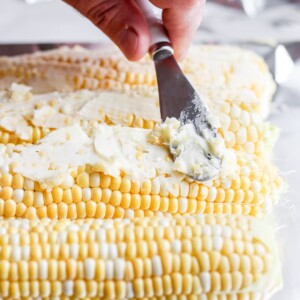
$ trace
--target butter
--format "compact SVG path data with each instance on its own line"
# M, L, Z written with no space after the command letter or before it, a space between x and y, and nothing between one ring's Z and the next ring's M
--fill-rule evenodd
M156 131L152 132L152 130L117 126L109 126L105 124L97 124L86 130L76 124L55 130L33 145L28 144L15 146L16 147L4 156L0 167L5 170L9 165L13 165L13 171L20 174L29 179L45 184L49 188L59 185L68 179L71 172L79 166L90 165L96 170L117 178L122 173L126 177L135 181L142 182L147 179L153 179L160 184L167 184L167 190L172 191L175 184L181 181L185 178L185 169L179 164L188 165L187 168L192 168L192 162L185 156L180 157L178 161L174 163L167 145L157 144L153 143L153 135ZM230 172L235 176L237 169L234 164L230 166ZM228 170L221 170L220 176L224 175L228 176ZM172 122L173 126L175 126L177 122ZM226 162L226 151L224 157Z
M208 129L204 129L202 135L198 135L195 130L193 124L186 124L181 126L180 121L174 118L168 118L165 122L157 125L151 135L153 142L160 144L168 145L172 154L174 155L174 162L173 169L186 174L194 178L203 178L203 179L216 177L219 172L219 161L223 156L225 149L225 145L223 139L218 135L214 138L209 134ZM208 154L212 158L208 159Z
M106 118L110 119L111 123L116 124L127 125L129 116L136 116L146 120L150 120L156 122L160 121L160 115L157 102L155 98L146 96L143 102L135 92L130 93L95 91L91 91L85 90L66 94L57 92L53 93L32 95L30 87L23 85L12 83L10 89L0 94L0 126L6 130L13 133L22 140L29 141L31 137L31 125L43 128L57 129L76 124L79 125L83 122L104 122Z
M169 156L168 148L164 147L159 147L148 142L148 138L149 130L143 129L113 126L98 125L94 133L94 144L95 150L99 156L104 167L103 170L113 176L118 176L121 170L132 179L138 181L150 178L156 178L156 171L160 174L172 174L173 171L172 164L165 158Z
M41 127L55 129L34 145L20 145L3 158L0 164L3 170L7 170L9 165L14 165L14 172L20 173L25 177L44 184L50 188L64 182L75 168L88 164L105 173L115 177L123 174L133 180L142 182L147 179L155 179L155 182L168 184L170 192L175 184L184 179L186 173L202 174L208 174L212 177L227 178L234 178L238 173L236 152L225 148L223 140L219 138L210 140L208 136L199 137L194 131L190 125L180 127L179 120L171 119L164 123L156 126L154 131L143 129L96 124L100 121L104 121L104 117L109 117L113 123L122 123L130 112L142 118L155 121L159 120L159 109L153 109L155 99L149 96L149 102L134 95L128 95L112 92L94 92L85 90L73 93L53 93L37 95L32 95L29 87L13 84L10 90L0 97L0 126L14 133L23 140L29 140L31 136L32 125ZM218 157L222 157L224 166L219 173L212 163L208 165L205 156L209 151ZM221 125L217 116L209 120L217 127ZM171 149L175 149L175 162L167 145L172 145Z
M21 84L13 83L12 82L11 88L9 92L9 97L12 101L17 102L22 102L28 100L29 100L32 98L32 94L31 92L32 88Z
M88 164L96 164L98 161L98 157L94 150L92 141L78 125L75 125L54 131L34 145L20 145L16 146L9 159L9 163L13 163L14 165L13 171L21 174L25 177L38 182L47 184L50 187L61 184L76 167Z
M32 99L31 88L26 86L13 83L11 86L10 90L3 94L0 100L0 126L8 131L13 132L20 138L23 139L28 140L30 136L31 130L26 118L30 112L32 107L31 101Z
M60 184L66 180L71 172L76 168L88 164L95 167L96 169L114 177L119 176L122 171L130 178L137 181L142 181L149 178L154 178L158 175L164 176L167 174L179 177L173 169L172 161L168 159L169 153L167 147L154 145L147 141L150 130L115 126L110 126L102 124L94 127L90 136L78 125L70 126L53 131L34 145L20 145L16 146L10 155L3 157L2 166L13 164L13 171L21 174L25 177L38 182L44 183L50 188Z
M121 121L127 117L127 116L132 114L146 120L150 120L154 121L159 122L161 118L160 117L159 109L153 109L158 104L154 102L152 97L143 96L143 101L141 101L140 97L136 97L135 95L126 95L125 93L103 92L98 94L94 94L90 101L86 102L79 111L78 114L87 120L96 120L100 119L104 120L104 112L110 119L114 124L126 125L126 123Z

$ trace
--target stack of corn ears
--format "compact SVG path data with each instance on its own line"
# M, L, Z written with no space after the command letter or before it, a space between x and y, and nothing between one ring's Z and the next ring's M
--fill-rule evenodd
M277 136L277 130L265 120L275 87L271 76L263 60L253 53L233 47L217 46L193 47L181 68L206 100L219 134L224 138L226 147L222 169L218 177L205 183L196 182L172 170L172 161L166 147L148 144L147 138L160 119L155 75L149 58L137 63L129 63L115 51L91 51L76 47L10 58L0 57L0 217L0 299L171 299L230 300L266 300L281 286L281 271L274 231L264 220L264 215L277 203L284 184L271 160L271 151Z

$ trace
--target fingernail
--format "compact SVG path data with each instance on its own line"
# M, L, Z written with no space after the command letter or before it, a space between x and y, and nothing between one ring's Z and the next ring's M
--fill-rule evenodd
M187 55L189 49L187 48L182 49L179 53L177 53L175 51L175 56L178 61L182 61Z
M136 51L138 45L139 39L139 37L137 33L133 28L130 27L125 29L119 35L117 43L122 52L124 53L127 58L131 59L134 55Z

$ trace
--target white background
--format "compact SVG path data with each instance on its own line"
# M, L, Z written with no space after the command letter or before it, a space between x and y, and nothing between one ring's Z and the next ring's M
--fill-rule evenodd
M0 0L0 43L9 42L52 42L67 41L96 42L105 40L104 35L99 32L92 24L60 0L55 0L48 2L43 2L31 5L25 5L23 0ZM204 21L199 32L198 38L209 40L213 38L224 39L265 39L296 40L300 38L300 4L290 5L272 5L266 10L261 13L255 18L247 18L240 10L228 8L212 3L207 3ZM269 0L270 4L274 0Z
M300 222L300 178L299 174L300 168L300 76L300 60L285 86L281 87L272 108L270 120L281 128L281 134L274 151L274 160L281 170L288 183L288 191L282 198L281 202L276 209L277 215L277 224L276 229L279 234L283 251L284 287L281 292L275 295L271 300L300 300L300 244L299 240ZM102 33L95 28L92 24L62 2L57 0L50 2L29 5L25 5L22 0L0 0L0 43L58 42L102 42L107 40ZM205 14L204 21L197 37L197 41L206 40L229 40L300 41L300 5L293 5L272 6L255 18L248 18L239 10L225 8L221 6L208 3Z

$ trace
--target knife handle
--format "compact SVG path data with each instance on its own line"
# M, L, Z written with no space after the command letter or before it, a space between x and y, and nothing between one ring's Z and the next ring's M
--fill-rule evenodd
M165 27L164 26L157 8L151 4L149 0L136 0L137 4L143 13L148 25L150 36L150 42L149 53L153 60L162 59L174 54L174 50L173 49Z

